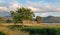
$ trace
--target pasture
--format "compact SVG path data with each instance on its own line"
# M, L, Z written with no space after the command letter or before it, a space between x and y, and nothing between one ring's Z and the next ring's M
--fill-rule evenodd
M51 25L49 24L41 24L43 23L39 24L24 24L24 28L22 28L22 24L16 23L18 24L9 23L7 24L0 24L0 32L3 32L5 34L3 35L60 35L60 25L58 24ZM48 34L48 33L49 33L50 34Z

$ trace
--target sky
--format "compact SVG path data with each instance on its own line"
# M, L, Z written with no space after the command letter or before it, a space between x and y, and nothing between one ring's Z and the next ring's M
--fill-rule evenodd
M29 8L34 12L36 16L40 16L44 17L49 16L56 16L60 17L60 0L0 0L0 12L10 12L11 10L15 11L17 8L21 8L22 6L26 8Z

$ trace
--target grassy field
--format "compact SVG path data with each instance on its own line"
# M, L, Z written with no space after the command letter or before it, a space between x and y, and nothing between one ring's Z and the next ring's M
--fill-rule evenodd
M35 23L37 24L23 24L26 26L34 26L45 27L60 27L60 25L58 24L42 24L44 23L39 24ZM1 26L5 26L16 25L23 25L20 23L15 24L11 23L2 23L4 24L0 24L0 26L3 25Z
M22 28L22 24L15 24L17 25L11 24L0 24L0 32L2 32L6 34L6 35L60 35L60 25L52 25L40 24L24 24L24 28ZM39 34L39 33L40 33L41 34ZM48 34L48 33L49 33L50 34Z

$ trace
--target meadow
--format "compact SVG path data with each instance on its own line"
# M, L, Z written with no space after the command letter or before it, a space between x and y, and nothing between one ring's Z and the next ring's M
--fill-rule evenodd
M60 35L60 25L48 25L44 24L40 23L42 24L24 24L24 28L23 29L21 24L15 24L17 25L11 24L0 24L0 34L3 35Z

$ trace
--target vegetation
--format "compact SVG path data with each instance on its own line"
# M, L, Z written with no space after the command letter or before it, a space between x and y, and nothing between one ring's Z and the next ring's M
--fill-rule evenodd
M8 19L7 18L6 23L12 23L12 20Z
M4 17L0 17L0 23L2 23L4 19Z
M13 25L15 26L9 26L11 30L12 29L16 30L14 29L23 31L28 32L29 32L29 35L60 35L60 27L46 27L34 26L28 26L30 25L26 26L26 24L23 29L22 26L18 25Z
M43 19L39 16L37 16L35 20L36 20L37 23L41 23L41 19Z
M0 35L5 35L5 33L1 32L0 31Z
M32 34L37 35L35 34L42 35L57 35L57 30L53 28L49 29L51 28L24 28L23 30L28 32L32 35Z
M7 35L9 31L11 35L13 35L13 34L11 34L11 31L13 31L12 33L16 34L15 33L21 35L21 31L23 34L27 35L26 32L28 32L28 35L60 35L60 25L50 25L50 26L49 25L42 25L42 24L38 25L37 24L35 25L35 24L32 24L32 25L24 25L24 28L22 28L22 25L11 25L11 26L7 26L6 25L4 26L4 25L0 25L1 27L0 31L2 31L2 32L6 32ZM4 28L4 27L6 27ZM14 32L16 32L14 33ZM18 33L18 32L20 32ZM6 28L6 29L5 29ZM4 29L4 30L3 29ZM6 32L7 31L7 32ZM19 33L20 33L20 34Z
M30 10L32 9L25 8L21 7L23 8L16 9L18 10L14 12L15 11L11 11L11 15L13 18L14 22L22 21L27 20L31 20L34 15L32 11Z
M31 9L26 8L22 7L22 8L17 9L17 11L13 12L15 11L11 11L11 15L13 18L14 24L16 24L16 22L21 21L23 22L25 20L31 20L34 15L32 11L31 10ZM22 24L24 28L24 24L22 22Z
M41 19L43 19L39 16L37 16L35 20L38 22L36 23L36 24L31 24L30 26L27 22L28 25L24 25L23 21L31 21L33 19L31 18L35 16L33 12L32 13L31 9L26 8L22 7L23 8L19 8L15 11L11 11L10 14L11 12L11 16L13 20L12 22L10 19L7 19L6 21L7 23L14 22L14 24L10 26L8 26L4 25L6 26L0 25L1 30L0 28L0 31L3 31L1 32L0 33L0 35L5 35L5 32L7 34L14 35L18 34L21 35L21 31L23 35L26 31L27 32L30 34L28 35L60 35L60 26L56 25L57 26L52 25L54 26L49 25L51 26L47 25L45 25L37 24L38 23L42 23L41 22ZM21 22L23 24L21 25L16 25L17 22ZM4 20L2 19L4 18L0 17L0 21Z

